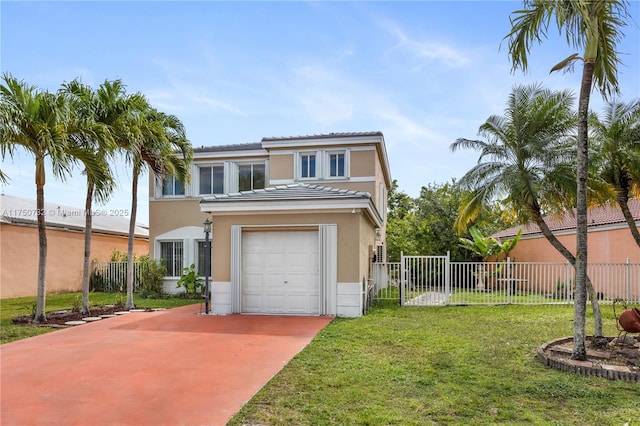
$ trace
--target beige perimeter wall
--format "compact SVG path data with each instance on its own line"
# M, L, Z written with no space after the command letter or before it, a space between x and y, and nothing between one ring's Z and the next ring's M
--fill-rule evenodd
M3 223L0 226L0 298L6 298L28 296L35 296L37 292L37 281L39 249L37 228L33 227L11 225ZM48 249L47 254L46 288L48 293L56 293L77 291L81 290L84 249L84 233L75 231L64 231L48 229L47 234ZM93 235L92 240L92 259L109 260L113 249L127 252L127 236ZM134 243L134 252L138 255L148 254L148 239L137 239Z

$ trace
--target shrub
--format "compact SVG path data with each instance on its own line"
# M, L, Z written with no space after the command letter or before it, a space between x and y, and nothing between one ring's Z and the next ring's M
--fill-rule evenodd
M163 281L167 273L166 268L160 260L150 259L147 254L139 258L139 262L141 262L140 269L139 283L140 287L140 296L144 298L150 297L157 298L164 296Z

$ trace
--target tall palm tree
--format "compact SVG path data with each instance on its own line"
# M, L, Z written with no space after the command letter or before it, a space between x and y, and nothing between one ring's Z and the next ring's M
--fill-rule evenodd
M45 308L46 284L47 243L44 202L44 189L46 182L45 161L49 159L54 175L63 179L70 171L72 162L67 149L67 131L70 118L70 109L66 98L62 95L39 90L35 86L31 86L5 73L0 84L0 148L4 159L6 155L13 156L19 146L33 155L35 160L35 179L37 200L36 211L39 240L39 251L36 310L33 322L46 322Z
M139 112L134 119L133 136L129 141L128 145L123 147L133 170L132 183L132 204L129 228L127 282L127 295L126 308L133 308L133 248L137 208L138 177L147 168L151 169L157 181L162 181L168 176L174 176L184 184L188 183L190 179L189 167L193 159L193 149L187 138L185 129L181 121L177 117L160 112L148 105L147 108Z
M628 205L630 197L640 196L640 100L630 102L612 101L608 102L602 118L595 114L590 115L590 128L594 144L592 156L599 176L610 186L636 243L640 248L640 234Z
M115 187L115 182L109 166L109 160L112 156L116 147L114 137L120 119L129 111L124 96L124 87L120 81L106 81L94 92L90 86L82 84L78 79L71 82L63 84L62 89L71 98L74 111L79 122L78 131L71 135L72 144L93 154L90 158L90 163L85 163L85 173L87 180L87 189L85 203L85 220L84 253L82 284L82 304L81 311L84 315L89 313L89 282L91 257L92 213L93 200L100 202L106 202ZM93 173L97 166L99 173ZM84 129L91 129L90 134Z
M576 282L574 306L574 345L571 358L578 360L586 360L585 330L587 293L587 206L588 156L588 114L591 91L594 82L604 97L619 91L617 77L617 67L620 62L615 44L622 38L621 28L626 25L628 3L624 0L524 0L525 9L516 11L511 19L512 30L505 38L509 39L509 53L513 66L513 70L520 68L526 71L528 67L528 57L532 42L541 43L553 21L559 31L564 34L568 43L575 49L583 49L582 57L575 53L565 59L552 68L552 71L570 68L578 61L583 61L583 66L578 109L578 132L576 166L577 173L576 186L577 191L576 208L577 227L576 232Z

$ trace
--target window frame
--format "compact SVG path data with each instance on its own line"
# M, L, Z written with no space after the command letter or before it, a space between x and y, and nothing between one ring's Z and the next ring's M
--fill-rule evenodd
M331 149L324 152L325 161L325 165L324 170L325 174L324 178L328 180L335 180L348 179L350 176L349 157L350 159L349 150L347 149ZM331 157L333 155L343 155L343 174L339 175L331 176L331 168L332 164Z
M211 163L209 164L197 164L196 166L198 173L198 195L202 196L211 195L219 195L227 193L225 189L226 184L225 173L225 168L224 163ZM202 192L201 169L208 169L211 171L209 184L211 188L211 192ZM213 168L222 168L221 192L214 192L214 177Z
M294 157L294 180L300 181L327 180L345 180L350 178L350 150L347 148L341 148L337 149L306 150L296 151ZM315 177L303 177L303 157L308 155L315 155ZM343 175L331 176L331 155L343 155Z
M296 160L297 180L316 180L321 178L322 169L321 164L321 152L317 151L302 151L297 153ZM304 167L303 164L303 156L314 156L314 176L303 176Z
M160 189L161 196L165 198L186 197L186 188L184 184L178 179L172 175L168 175L162 182ZM176 185L180 185L181 189L182 189L182 193L176 194ZM165 194L165 188L170 186L173 192Z
M243 161L241 162L236 162L236 177L238 191L253 191L266 188L268 179L267 178L267 161ZM249 189L241 189L240 181L241 167L251 166L250 179L251 185ZM255 176L254 167L256 166L261 166L263 169L263 186L260 188L255 187Z
M159 258L167 269L167 273L166 277L180 277L183 271L185 263L185 245L184 240L158 240ZM169 270L169 264L167 260L162 256L164 255L163 244L168 244L172 244L172 257L171 270ZM176 256L176 244L180 244L181 248L180 265L177 271L176 270L176 259L178 259L178 256ZM170 272L174 272L173 276ZM174 274L178 272L177 276Z

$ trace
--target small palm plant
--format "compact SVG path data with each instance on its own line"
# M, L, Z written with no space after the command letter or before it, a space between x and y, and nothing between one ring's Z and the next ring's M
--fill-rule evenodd
M196 270L195 264L192 264L188 267L183 269L183 273L179 279L177 283L176 288L184 287L187 295L192 296L196 296L201 292L203 284L203 277L199 276Z
M471 227L469 230L472 240L465 238L459 238L460 245L482 258L483 262L493 256L498 256L503 253L507 256L514 249L522 234L521 229L516 236L503 242L498 239L491 237L483 236L479 230L475 227ZM485 282L490 273L481 265L474 274L477 281L476 290L485 290ZM500 272L501 266L496 271Z
M483 261L485 261L492 256L498 254L500 247L500 243L495 238L483 236L479 230L475 227L471 227L469 230L472 240L465 238L459 238L460 244L462 247L481 257ZM473 273L477 281L476 289L481 291L485 290L485 283L488 273L482 265Z

